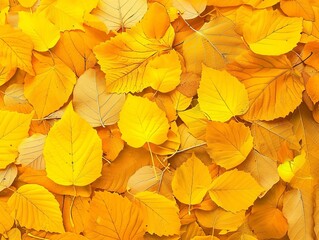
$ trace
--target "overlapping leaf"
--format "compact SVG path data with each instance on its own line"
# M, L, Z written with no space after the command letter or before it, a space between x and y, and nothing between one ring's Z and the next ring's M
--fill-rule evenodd
M263 189L250 174L240 171L236 170L232 170L224 173L218 177L214 179L210 186L209 193L210 196L215 203L226 210L233 212L244 210L251 206L256 199L263 190Z
M115 123L119 120L119 112L120 112L125 100L125 96L122 94L110 94L106 93L105 84L105 78L104 73L97 69L89 69L85 72L84 72L78 80L74 88L73 95L73 103L75 111L85 120L93 127L111 125Z
M76 81L76 77L73 71L57 58L53 59L47 55L43 55L37 54L33 64L35 70L36 76L28 76L25 80L25 86L24 90L25 96L28 100L33 106L37 114L38 118L42 118L59 109L68 99L72 92L74 85Z
M209 173L208 169L194 154L175 171L174 177L172 181L172 185L174 196L181 202L190 205L198 204L202 201L208 190L208 188L211 182L211 177Z
M11 69L17 67L27 72L32 75L34 73L33 68L31 62L31 57L33 46L31 39L19 29L15 29L9 25L2 25L0 31L0 50L1 48L0 55L0 64L3 66L7 66L9 65Z
M104 192L95 192L90 208L90 221L85 231L85 235L90 239L104 240L123 239L129 239L136 240L141 239L145 232L145 228L143 224L144 221L143 216L136 205L134 205L126 198L122 197L116 193Z
M145 13L147 9L147 0L135 0L131 1L123 0L117 1L119 0L100 0L96 8L92 12L93 15L97 16L100 21L106 26L108 30L112 30L116 31L121 30L132 27L142 18Z
M18 147L21 142L24 138L28 137L28 133L33 113L29 114L24 114L20 113L1 110L0 113L0 147L1 151L0 154L0 169L4 169L6 166L15 161L15 159L18 155Z
M304 86L301 81L299 73L293 69L289 60L285 55L275 57L255 55L251 52L247 52L236 59L236 61L227 66L228 71L239 79L245 86L248 93L249 103L249 108L247 113L243 117L250 120L272 120L280 117L284 117L296 109L296 107L302 102L302 91L304 90Z
M160 144L167 140L167 135L169 127L167 119L164 112L160 109L158 107L155 103L143 98L131 95L128 95L120 114L120 119L118 125L122 134L122 139L126 141L130 146L138 148L142 146L146 143L151 143Z
M170 24L165 30L163 35L158 38L147 38L147 31L143 27L143 22L119 35L118 35L110 40L103 43L94 48L94 53L95 53L102 70L106 75L106 90L109 92L138 92L144 89L148 85L143 81L143 77L148 60L160 53L170 50L171 48L174 36L174 31ZM152 22L147 22L157 31L162 31L162 25L156 25ZM158 11L157 14L163 12L168 16L164 7L159 7L160 12L156 9L152 11ZM169 18L167 20L169 25Z
M235 121L231 121L228 123L210 122L207 126L207 130L206 140L208 147L208 152L215 163L227 169L235 167L244 161L253 147L253 139L250 132L249 128L241 123L236 123Z
M64 230L62 216L58 203L53 194L43 187L39 185L33 184L27 184L22 186L12 195L8 201L8 205L10 209L13 216L18 220L20 225L27 228L32 228L36 230L43 230L45 231L62 233Z
M179 233L180 224L180 220L178 216L178 209L175 202L166 198L162 195L146 191L147 192L142 192L135 194L135 198L141 207L146 213L146 217L145 222L147 226L147 231L151 234L155 234L159 236L165 236L177 234Z
M302 18L289 18L282 15L279 11L268 10L267 9L254 12L249 22L247 22L243 29L243 36L245 40L249 45L250 49L255 53L263 55L276 56L286 53L290 51L296 46L299 41L301 36L302 26Z
M198 98L200 109L207 114L210 120L224 122L237 115L241 115L245 113L248 109L248 97L247 92L243 84L239 82L236 78L232 76L228 73L224 71L215 70L204 65L203 66L202 77L198 91Z

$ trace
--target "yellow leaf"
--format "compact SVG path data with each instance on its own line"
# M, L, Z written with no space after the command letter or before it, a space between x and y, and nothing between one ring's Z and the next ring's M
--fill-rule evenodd
M210 120L224 122L237 115L241 115L245 113L248 109L249 105L247 92L243 84L239 82L237 78L234 77L225 71L221 71L210 68L203 65L202 77L198 91L198 98L200 109L207 114Z
M45 168L45 162L43 158L43 150L46 138L46 135L38 134L37 133L23 140L18 147L19 155L16 161L16 164L20 164L23 166L29 166L35 169L42 170L46 169Z
M98 0L90 0L92 1L80 0L67 1L61 0L42 0L36 12L44 16L52 22L58 27L60 31L80 29L78 30L84 30L83 25L84 20L84 16L90 12L97 6Z
M185 19L192 19L198 17L205 9L207 4L207 0L173 0L173 6L178 9L181 13L182 17Z
M52 50L55 55L71 69L73 70L77 77L81 76L87 69L94 67L96 63L96 59L93 53L93 47L105 40L106 36L103 32L96 30L92 28L85 27L85 32L79 31L64 31L61 35L60 39Z
M254 149L248 156L246 160L237 168L240 170L242 170L250 173L265 190L265 192L272 188L275 183L279 181L279 175L277 169L277 162L274 160L262 154Z
M270 7L274 5L280 1L281 0L243 0L243 3L246 4L253 6L255 8L260 9Z
M179 90L176 89L172 91L169 94L170 99L171 99L176 112L178 113L178 112L186 110L190 105L192 101L192 97L188 97L179 91Z
M121 193L127 192L127 184L130 177L139 169L144 166L152 164L149 151L143 148L134 148L127 145L120 153L118 157L111 164L105 163L102 169L102 176L93 183L93 187L99 188L101 189L105 189L109 191L115 191Z
M137 23L139 22L147 10L147 0L132 0L128 1L124 0L100 0L96 8L91 13L96 16L106 26L108 30L113 30L115 31L122 30L133 27Z
M78 196L77 197L71 196L66 196L64 197L63 206L63 215L65 230L68 232L72 232L80 234L80 233L84 231L86 225L88 220L89 220L89 212L90 202L91 198Z
M221 208L218 208L212 211L197 210L196 209L195 214L200 225L206 228L211 228L220 230L225 233L230 232L236 231L243 223L245 219L245 211L240 211L236 213L233 213L225 210Z
M260 56L249 51L236 59L236 61L228 65L227 69L230 73L238 78L245 86L247 90L249 99L249 111L242 117L251 120L272 120L280 117L284 117L294 110L302 102L302 93L304 89L304 85L301 81L300 74L293 68L288 58L284 55L276 57L264 56Z
M135 195L135 200L146 213L145 219L145 223L147 226L146 230L151 234L155 234L159 236L166 236L170 235L179 234L180 222L178 213L179 211L174 201L170 200L159 194L146 191L144 192L140 192Z
M18 179L24 183L35 184L41 185L54 194L77 196L89 197L91 194L91 187L90 185L81 187L75 186L74 185L70 186L63 186L56 183L47 177L47 174L45 170L36 170L32 168L26 167L28 168L21 168L23 169L23 173L19 175Z
M9 25L3 25L0 29L0 63L3 67L9 65L11 69L17 67L27 72L33 76L34 73L31 62L31 58L33 46L31 39L25 34L21 30L15 29Z
M169 92L175 89L180 82L180 76L182 72L181 66L178 54L173 50L167 54L163 54L149 61L149 62L146 66L144 76L144 81L149 83L150 86L155 90L165 93Z
M156 176L154 175L154 171L152 166L144 166L139 169L131 176L130 177L127 183L127 189L130 193L135 194L148 190L155 185L159 183L163 173L159 168L156 168ZM158 176L160 177L155 177Z
M42 118L57 110L65 104L69 98L72 92L74 85L76 81L76 77L73 71L57 58L52 59L49 55L44 55L36 54L35 59L33 64L36 74L35 76L27 76L25 80L25 96L28 100L33 106L37 114L38 118Z
M270 208L264 205L264 209L254 212L253 211L251 215L249 215L249 222L252 229L255 234L257 235L258 239L265 239L274 238L278 239L284 237L287 231L288 227L287 221L283 214L279 209L274 207Z
M233 21L223 16L218 16L202 26L201 29L193 33L184 40L183 47L183 55L185 59L187 71L199 74L202 72L202 66L203 62L207 66L216 69L220 69L225 67L226 63L230 62L237 56L247 49L240 35L235 32L235 25Z
M74 233L69 232L65 232L65 233L57 235L55 235L51 237L50 236L50 240L90 240L82 235ZM46 235L45 237L47 237Z
M7 232L7 237L9 238L5 238L4 236L0 239L3 240L21 240L21 233L19 229L17 228L12 228L11 230Z
M21 5L22 6L26 8L30 8L38 1L36 0L18 0L18 1Z
M250 132L250 129L242 123L238 123L232 120L228 123L210 122L207 124L206 140L208 147L207 151L215 163L227 169L227 170L235 167L244 161L252 149L253 147L253 139Z
M46 164L46 170L49 178L61 185L68 186L72 185L79 186L84 186L89 184L95 180L101 175L102 161L102 143L95 130L84 120L77 115L73 110L72 104L69 104L61 120L55 123L48 134L45 144L43 153Z
M110 94L106 93L105 80L105 74L98 69L88 69L79 77L73 91L73 103L75 111L76 112L93 127L111 125L117 122L119 118L119 112L120 112L125 100L124 94Z
M183 225L181 228L181 240L188 240L192 238L192 237L199 236L205 236L205 234L203 230L198 224L196 221L187 225Z
M6 24L7 17L8 11L9 13L10 5L9 0L3 0L0 4L0 24L1 26Z
M60 38L60 33L59 29L48 20L48 19L41 15L35 13L35 14L20 11L19 14L19 28L26 34L30 37L34 45L34 49L40 52L44 52L49 50L51 48L57 43Z
M149 146L143 146L147 148L150 147L151 151L156 154L159 155L167 155L174 154L179 149L180 145L180 138L177 126L175 121L173 122L171 122L170 128L167 134L167 140L163 143L161 145L157 145L152 143L149 144Z
M181 202L190 205L198 204L202 201L208 190L211 182L211 177L207 166L204 165L200 159L198 159L194 154L176 170L172 182L172 187L174 196Z
M0 170L0 192L5 189L10 187L13 182L15 179L17 175L17 168L14 164L7 166L7 168L2 170Z
M283 200L283 213L288 223L288 236L290 240L309 239L314 239L312 234L314 229L310 229L309 227L310 222L308 222L307 214L305 214L305 208L308 207L304 204L303 197L301 191L297 189L293 189L285 193Z
M305 20L314 21L315 19L315 15L311 4L310 1L306 0L292 0L294 1L287 0L283 0L281 1L280 2L280 7L283 12L288 16L293 17L301 17Z
M252 176L248 173L236 170L228 171L214 179L209 188L209 194L213 201L219 206L223 208L228 211L235 212L248 209L264 189L260 186Z
M279 11L267 10L265 9L263 10L253 12L253 14L249 22L246 23L243 28L243 36L245 40L248 44L251 50L255 53L263 55L277 56L288 52L292 50L297 44L300 40L302 28L302 18L291 18L283 16Z
M110 161L114 161L118 157L119 153L123 150L124 146L124 142L121 137L121 134L119 129L116 125L112 125L103 128L99 128L98 127L97 132L102 141L102 148L106 159Z
M8 206L6 202L2 201L0 201L0 234L3 234L10 230L13 225L14 221L14 217L13 217L10 215L10 211Z
M6 106L18 104L28 104L28 102L25 97L24 94L24 85L22 84L11 84L10 86L6 88L4 97L3 99Z
M146 37L151 39L155 39L159 40L163 38L167 31L170 26L170 17L164 5L157 3L159 2L153 2L155 3L151 4L148 10L144 16L141 22L141 26Z
M95 195L93 197L90 208L90 221L84 233L89 239L104 240L124 239L137 240L142 239L145 232L144 221L144 217L137 206L132 204L126 197L122 197L116 193L111 193L106 191L104 192L95 192Z
M124 92L138 92L149 86L143 80L146 65L149 60L158 54L170 50L174 39L174 30L170 25L162 38L157 39L155 38L148 38L145 34L142 27L142 23L139 23L131 29L118 35L110 40L100 44L94 48L94 52L97 58L102 70L106 75L106 86L107 92L115 92L119 93ZM154 28L161 27L152 23ZM165 7L163 11L166 12Z
M317 104L315 103L319 102L319 74L317 74L309 78L306 84L306 89L307 93L314 104Z
M293 160L284 162L278 166L278 171L280 178L286 182L290 182L291 180L295 175L303 166L306 160L306 154L303 150L301 154L296 156Z
M314 229L317 239L319 236L319 188L318 184L315 188L314 192L315 194L315 206L313 215L315 226L314 224ZM0 234L1 232L1 225L0 226ZM1 219L0 222L1 223Z
M0 169L4 169L6 166L15 161L15 160L18 155L18 147L21 142L24 138L28 137L28 133L33 113L29 114L24 114L20 113L1 110L0 113L0 150L1 148L0 155Z
M18 221L21 226L31 229L48 231L53 232L63 233L64 231L62 216L58 203L55 198L53 194L43 187L39 185L33 184L27 184L22 186L9 198L8 203L11 213Z
M286 142L289 149L295 150L299 151L300 149L299 141L293 132L293 125L287 120L282 119L279 121L264 122L262 121L254 121L251 127L252 134L254 138L254 146L257 151L262 154L276 161L279 159L279 151L283 143Z
M199 109L199 104L194 107L186 110L187 111L179 112L178 114L179 116L189 129L189 132L195 137L199 139L204 140L205 139L207 123L208 121L204 112Z
M162 144L167 139L167 135L169 127L168 121L163 111L159 109L156 103L152 102L145 98L129 95L128 96L120 113L120 119L118 123L119 128L122 134L122 139L127 142L131 146L137 148L141 147L146 143Z
M0 65L0 86L4 84L11 79L11 77L15 74L16 70L16 68L9 66L11 65L6 64L2 65L4 66Z

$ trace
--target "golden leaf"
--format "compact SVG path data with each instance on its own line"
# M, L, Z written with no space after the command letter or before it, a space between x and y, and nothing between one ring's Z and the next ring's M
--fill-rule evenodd
M46 164L46 170L50 179L61 185L68 186L72 185L79 186L84 186L89 184L95 180L101 175L102 161L102 143L95 130L84 120L75 113L71 104L69 104L61 120L55 123L48 134L45 144L43 153Z

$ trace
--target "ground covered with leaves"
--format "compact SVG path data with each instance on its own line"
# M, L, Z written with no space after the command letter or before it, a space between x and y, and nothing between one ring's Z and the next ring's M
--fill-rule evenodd
M0 240L38 239L61 240L155 239L209 240L254 240L259 239L310 240L319 239L319 73L319 2L314 0L64 0L0 0Z

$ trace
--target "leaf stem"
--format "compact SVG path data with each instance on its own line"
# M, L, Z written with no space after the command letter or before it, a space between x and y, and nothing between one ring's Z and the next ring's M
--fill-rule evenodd
M148 141L147 143L150 154L153 167L154 175L155 175L155 179L158 180L157 172L156 171L155 164L152 152Z

